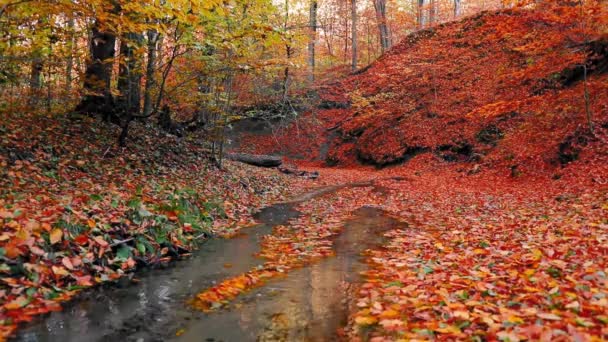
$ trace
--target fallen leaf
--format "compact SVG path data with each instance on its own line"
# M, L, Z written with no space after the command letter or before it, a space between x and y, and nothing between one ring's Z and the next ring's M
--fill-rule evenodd
M557 321L563 319L559 316L551 313L536 313L537 317L547 320L553 320Z
M55 244L61 241L63 236L63 230L58 228L54 228L51 232L49 236L50 242L51 244Z

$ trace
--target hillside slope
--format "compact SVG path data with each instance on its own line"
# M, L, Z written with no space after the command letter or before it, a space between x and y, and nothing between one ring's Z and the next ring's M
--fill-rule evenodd
M574 133L583 143L582 133L586 120L581 64L586 61L592 74L588 83L595 127L605 126L608 120L608 77L608 40L597 37L585 46L579 31L557 13L545 12L510 11L495 13L487 13L456 23L412 35L362 74L347 78L337 89L346 89L351 106L342 112L344 119L337 127L340 138L333 142L329 157L339 162L353 158L380 165L401 161L417 153L431 151L449 161L485 157L488 161L511 159L516 163L538 159L550 163L571 161L577 153L562 146L562 155L557 154L561 144L567 142Z
M576 17L578 8L568 8L490 12L412 34L367 68L321 90L321 107L313 116L320 127L310 128L299 141L298 152L316 151L327 138L330 144L325 160L330 164L351 165L357 163L385 166L404 162L419 154L426 154L445 162L471 162L482 166L515 172L549 169L580 159L599 161L606 158L605 142L608 123L608 40L599 18L607 13L605 8L589 12L584 29ZM584 64L588 70L588 90L594 134L590 134L585 101ZM273 152L272 143L252 139L251 143L266 152ZM294 141L294 129L285 134L288 141ZM299 131L308 126L299 122ZM316 152L307 156L318 157Z

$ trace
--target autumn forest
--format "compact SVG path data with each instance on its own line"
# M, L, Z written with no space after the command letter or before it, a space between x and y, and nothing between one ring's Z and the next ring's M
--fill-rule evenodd
M412 340L535 341L604 341L608 337L608 1L597 0L0 0L0 341L408 341Z

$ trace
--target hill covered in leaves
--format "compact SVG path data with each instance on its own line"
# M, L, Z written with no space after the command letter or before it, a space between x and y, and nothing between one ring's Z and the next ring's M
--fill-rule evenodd
M471 162L470 172L495 168L514 175L523 172L547 171L580 159L596 165L606 160L606 134L608 126L608 41L605 19L607 12L605 7L581 8L568 6L549 7L532 10L509 10L485 13L412 34L371 65L355 74L322 89L319 109L283 136L291 141L300 131L300 145L292 154L324 159L329 165L372 164L381 167L405 162L422 153L447 162ZM258 137L251 142L261 150L284 152L284 145L279 138L269 142ZM319 153L324 144L329 144L326 155Z

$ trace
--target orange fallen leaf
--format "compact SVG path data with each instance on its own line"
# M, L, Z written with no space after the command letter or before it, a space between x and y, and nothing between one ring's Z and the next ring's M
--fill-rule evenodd
M95 236L94 238L95 242L101 246L102 247L106 247L110 244L108 242L103 239L103 238L99 236Z
M355 320L356 324L365 326L366 325L372 325L378 322L378 319L375 317L371 316L367 315L369 316L359 316L355 318Z

